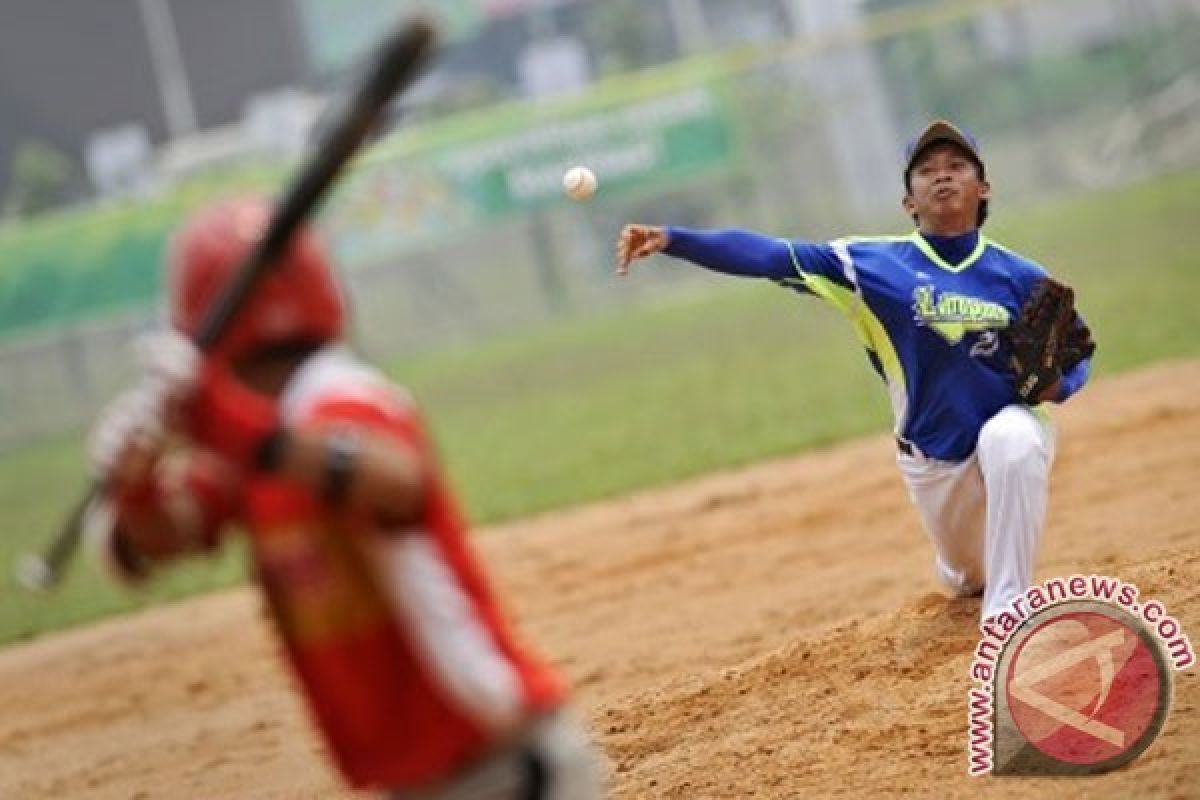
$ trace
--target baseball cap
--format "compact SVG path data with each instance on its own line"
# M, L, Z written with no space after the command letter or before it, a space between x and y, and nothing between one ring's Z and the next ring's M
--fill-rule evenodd
M944 119L937 119L927 125L924 130L908 143L905 152L905 165L904 174L906 178L911 171L917 157L929 146L940 141L949 141L963 148L979 166L982 176L983 162L978 143L973 135Z

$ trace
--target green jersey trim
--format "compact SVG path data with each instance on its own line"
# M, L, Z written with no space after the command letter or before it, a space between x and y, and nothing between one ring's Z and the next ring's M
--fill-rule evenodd
M939 267L950 272L960 272L968 268L982 257L989 242L984 236L980 235L975 248L963 261L956 265L950 263L943 259L929 243L918 231L915 231L906 238L910 241L932 262Z
M883 372L883 376L892 404L898 426L905 417L907 405L906 381L903 369L896 350L881 320L873 313L859 294L827 278L803 271L790 248L793 264L800 278L784 280L785 284L799 284L816 296L826 301L848 319L861 343L875 355Z

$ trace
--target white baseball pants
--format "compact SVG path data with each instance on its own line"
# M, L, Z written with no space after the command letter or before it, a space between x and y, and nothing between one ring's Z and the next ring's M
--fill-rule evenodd
M1023 405L1007 405L981 428L975 452L963 462L948 462L924 457L915 447L912 454L898 453L898 464L935 550L935 567L939 580L960 597L983 593L981 616L985 619L1000 612L1032 583L1034 563L1045 521L1049 476L1055 450L1055 433L1049 421Z

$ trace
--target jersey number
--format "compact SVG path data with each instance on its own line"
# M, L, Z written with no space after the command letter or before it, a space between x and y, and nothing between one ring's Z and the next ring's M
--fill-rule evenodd
M979 338L972 346L969 352L970 357L985 358L994 355L999 346L999 338L997 334L994 330L987 330L982 332Z

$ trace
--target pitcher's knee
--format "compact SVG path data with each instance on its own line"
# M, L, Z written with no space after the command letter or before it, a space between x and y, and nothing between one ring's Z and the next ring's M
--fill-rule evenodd
M1038 465L1044 466L1047 460L1043 432L1040 424L1030 411L1022 408L1009 407L1002 410L985 423L980 432L977 444L978 454L984 469L1022 467Z

